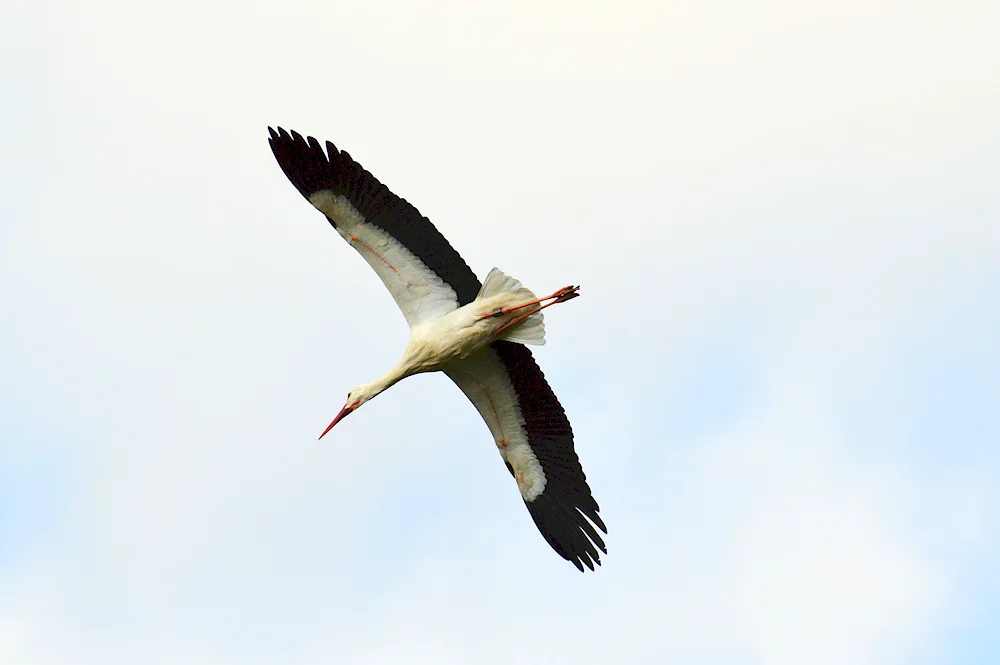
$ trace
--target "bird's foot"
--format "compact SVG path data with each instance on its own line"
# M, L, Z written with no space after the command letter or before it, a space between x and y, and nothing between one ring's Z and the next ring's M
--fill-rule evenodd
M567 286L544 298L541 300L546 300L554 298L554 302L549 304L554 304L567 301L579 296L580 285L576 286Z

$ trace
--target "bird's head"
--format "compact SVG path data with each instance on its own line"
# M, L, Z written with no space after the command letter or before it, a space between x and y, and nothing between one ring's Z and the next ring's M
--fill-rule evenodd
M366 402L382 391L374 384L362 384L349 392L344 406L329 425L319 437L321 439L339 422Z

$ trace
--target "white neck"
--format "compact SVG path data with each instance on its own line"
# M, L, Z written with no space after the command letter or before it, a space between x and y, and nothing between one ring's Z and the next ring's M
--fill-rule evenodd
M394 385L403 379L414 374L424 371L423 364L408 348L402 359L382 377L366 385L366 388L369 395L367 399L371 399Z

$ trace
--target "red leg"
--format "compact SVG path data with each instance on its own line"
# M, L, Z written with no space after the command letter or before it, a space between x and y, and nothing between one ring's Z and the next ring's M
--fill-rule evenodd
M493 333L495 337L504 331L522 322L531 316L552 305L567 301L579 295L578 291L579 286L574 287L570 286L562 289L551 295L533 302L505 309L515 310L525 306L554 298L555 299L525 314L516 317L507 322Z
M502 308L494 312L488 313L479 317L479 321L493 317L498 317L523 308L542 303L548 300L553 300L552 304L563 302L578 296L579 286L566 286L550 295L517 305ZM520 320L527 317L522 317Z

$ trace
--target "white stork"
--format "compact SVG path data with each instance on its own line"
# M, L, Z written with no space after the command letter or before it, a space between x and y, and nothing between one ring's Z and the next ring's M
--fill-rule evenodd
M578 286L565 287L542 299L494 267L483 284L437 229L410 204L393 193L352 158L327 141L326 152L316 139L269 128L271 150L291 183L367 261L386 285L410 326L410 339L400 361L382 378L350 390L345 405L319 438L360 406L407 376L422 372L443 371L459 386L483 417L539 531L552 548L581 571L600 563L598 548L606 554L605 544L594 526L607 533L574 448L571 427L562 407L524 344L544 344L543 308L578 296Z

